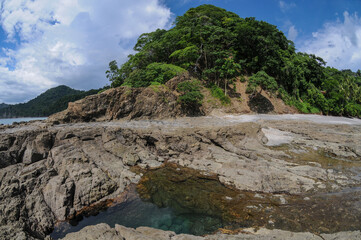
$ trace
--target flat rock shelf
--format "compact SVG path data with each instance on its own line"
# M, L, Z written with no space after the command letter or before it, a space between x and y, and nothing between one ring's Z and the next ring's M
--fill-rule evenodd
M176 239L185 234L191 239L202 239L205 233L207 239L226 239L226 233L235 238L247 230L248 239L259 239L260 234L265 237L276 236L281 232L287 236L313 236L307 239L331 239L337 235L351 240L360 233L361 141L361 121L357 119L299 115L250 115L238 116L183 118L174 119L56 124L40 121L0 127L0 239L45 239L58 232L62 238L70 226L75 232L65 235L65 239L95 239L109 235L120 239ZM122 217L127 216L127 220L112 219L118 212ZM68 222L78 226L63 225ZM133 209L141 209L139 215ZM141 227L143 224L152 228Z

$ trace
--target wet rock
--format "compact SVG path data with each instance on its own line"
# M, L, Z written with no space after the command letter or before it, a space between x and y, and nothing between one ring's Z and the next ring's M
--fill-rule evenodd
M115 229L106 224L98 224L98 225L86 227L84 228L80 231L76 233L72 233L68 234L65 238L62 239L67 240L75 239L80 240L125 240L125 238Z
M361 131L359 125L325 125L313 123L282 121L265 121L257 123L237 123L219 118L176 119L178 120L156 121L107 122L48 125L44 123L32 123L0 128L0 226L13 226L15 236L23 232L28 235L42 238L50 232L55 222L72 216L86 207L117 196L131 183L138 183L141 174L129 170L131 166L145 169L158 167L165 162L171 162L217 176L223 184L229 184L236 189L272 193L277 192L295 194L318 192L325 192L335 189L342 190L359 184L357 172L359 168L359 146L361 146ZM75 103L63 117L70 122L120 118L124 116L144 116L149 113L141 108L137 108L138 115L125 105L149 96L154 97L148 90L144 93L130 92L128 97L123 95L113 99L119 92L126 93L126 88L107 92L104 96L109 96L110 109L102 104L95 106L86 106L86 102ZM281 131L294 137L289 144L280 148L267 146L267 135L261 130L266 128ZM170 108L163 106L164 110L154 109L159 115L170 116L164 112ZM119 99L123 98L128 99L119 106ZM94 96L92 101L97 100L98 96ZM143 98L138 98L140 94L144 94Z
M129 228L124 227L116 224L115 228L125 239L134 240L147 240L145 239L154 240L171 239L171 237L175 235L175 233L170 231L165 231L157 229L146 227L139 227L135 229Z
M136 229L128 228L122 226L116 225L114 229L105 224L97 224L99 225L85 227L85 228L78 232L69 234L62 240L78 239L80 240L85 239L89 240L102 239L125 240L138 240L142 239L147 240L200 240L242 240L266 240L271 239L286 240L290 239L301 240L320 240L327 239L325 240L348 239L361 239L360 231L350 232L342 232L335 234L321 234L321 236L306 232L307 233L297 233L279 230L270 230L262 228L257 231L253 229L245 229L244 232L234 235L223 234L219 233L202 237L183 234L176 235L174 232L165 231L144 227L140 227Z

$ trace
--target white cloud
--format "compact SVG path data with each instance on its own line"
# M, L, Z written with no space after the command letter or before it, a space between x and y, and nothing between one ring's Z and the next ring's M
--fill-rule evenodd
M292 41L295 41L298 35L298 31L295 25L289 20L285 20L283 26L281 26L281 28L286 34L287 32L287 38Z
M16 49L9 49L3 48L0 60L0 102L12 103L31 99L46 89L61 84L65 84L78 89L98 88L108 83L105 77L105 72L110 61L115 59L120 63L125 61L127 55L131 53L136 39L141 33L153 31L158 28L168 28L172 12L157 0L105 0L101 1L93 0L3 0L0 16L0 23L7 36L7 40L16 43Z
M287 2L281 0L280 2L279 0L279 6L282 12L285 12L291 9L292 8L296 7L296 4L292 2L288 3L285 3Z
M293 25L289 27L288 34L288 39L292 41L295 41L296 37L297 39L298 33L298 32L295 26Z
M312 34L312 39L304 42L301 46L299 50L303 52L312 53L323 58L327 63L327 65L340 69L351 69L354 71L361 68L361 20L356 13L351 15L347 12L344 12L344 22L339 21L326 23L322 29Z

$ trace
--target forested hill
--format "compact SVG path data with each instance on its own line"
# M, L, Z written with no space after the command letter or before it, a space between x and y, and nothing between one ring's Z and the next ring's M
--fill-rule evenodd
M68 102L72 102L80 99L92 94L96 94L100 90L93 90L85 91L75 90L66 86L63 85L50 89L33 99L26 103L17 104L13 105L7 105L7 107L5 103L3 108L0 107L0 118L27 117L41 117L48 116L52 114L63 110L67 108Z
M200 81L198 83L211 89L215 89L219 92L221 86L225 93L235 81L248 80L247 92L252 96L264 90L280 98L289 105L297 107L303 113L321 113L331 115L361 116L361 71L340 70L326 66L325 60L312 54L297 52L293 42L287 39L283 33L275 26L263 21L259 21L254 18L241 18L236 14L211 5L203 5L196 8L191 8L182 16L177 17L173 28L169 30L157 30L153 32L141 34L134 48L137 53L130 55L127 62L120 66L114 61L110 62L107 76L111 82L112 87L124 85L135 87L148 86L152 84L163 84L176 75L187 70ZM193 81L180 86L185 96L182 101L189 103L199 103L202 99L197 90L197 83Z
M0 109L4 108L10 105L3 103L0 104Z

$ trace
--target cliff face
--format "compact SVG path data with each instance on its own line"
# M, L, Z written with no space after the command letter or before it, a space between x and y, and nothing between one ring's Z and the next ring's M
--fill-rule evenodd
M70 218L85 207L113 198L123 192L129 184L138 182L141 176L130 169L134 165L144 169L158 167L166 161L215 174L223 184L229 184L240 190L267 192L282 192L299 194L304 192L321 191L327 187L334 189L341 189L348 186L355 186L357 182L346 168L342 171L329 171L322 164L308 163L295 157L294 163L285 160L291 154L298 154L270 148L266 144L283 143L293 143L295 152L309 152L311 148L319 148L339 158L361 159L360 127L343 125L334 127L319 125L314 126L289 122L265 123L236 123L218 118L200 118L181 118L177 120L163 121L105 122L68 124L51 126L45 123L37 122L10 127L2 127L0 133L0 238L42 238L51 232L56 221Z
M165 85L154 86L150 86L146 88L140 88L120 87L110 89L100 94L92 95L78 101L69 103L68 107L65 111L57 113L49 117L49 122L60 123L82 122L105 121L123 119L163 119L187 116L195 116L225 114L266 113L276 113L280 114L289 113L298 113L293 107L285 105L282 100L270 95L265 91L255 97L246 93L246 83L237 82L235 89L231 94L232 95L230 103L225 105L221 104L220 100L211 95L209 89L202 87L201 91L204 96L202 104L198 109L188 109L182 106L178 99L180 93L176 91L178 83L192 79L187 73L169 80Z
M49 117L49 121L62 123L77 122L102 121L114 120L123 118L128 119L137 119L141 118L145 119L156 118L169 118L186 115L186 114L177 101L178 97L178 94L175 90L176 86L175 83L184 80L185 77L179 79L177 78L170 81L164 86L152 86L145 88L136 88L122 87L110 89L100 94L92 95L78 101L70 103L65 111L55 114Z

